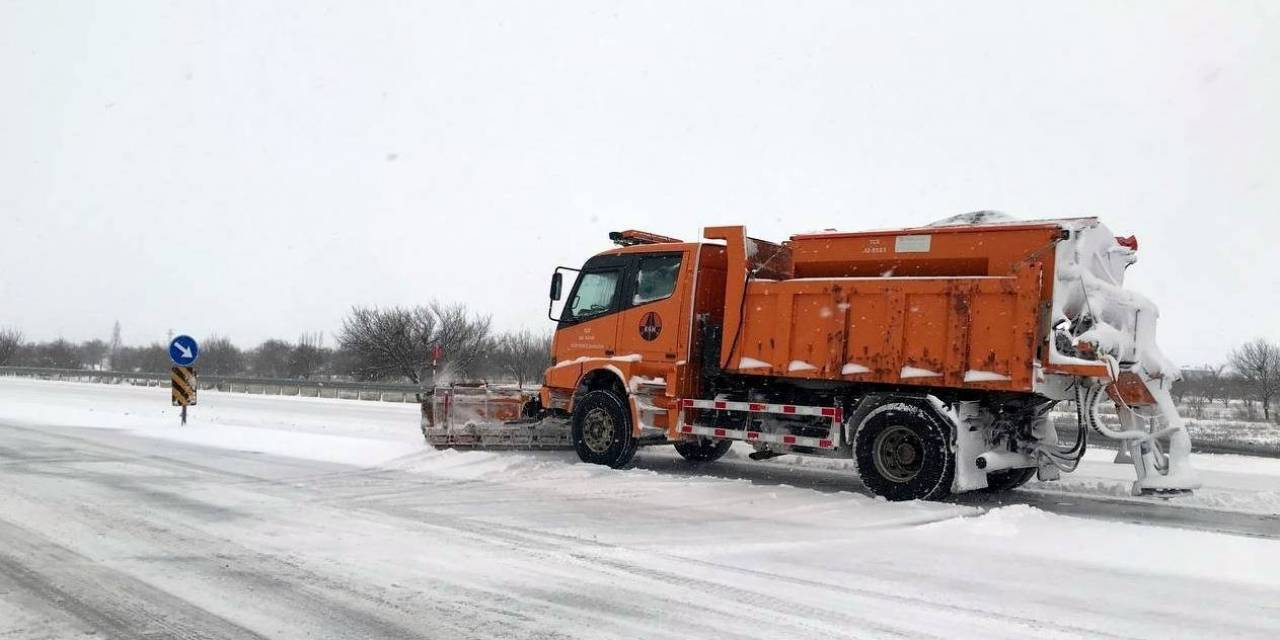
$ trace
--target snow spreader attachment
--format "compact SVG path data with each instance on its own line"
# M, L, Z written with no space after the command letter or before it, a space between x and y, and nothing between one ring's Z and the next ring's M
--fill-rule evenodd
M439 448L532 449L565 449L572 448L568 421L555 416L535 417L529 407L536 407L536 395L514 388L483 385L436 387L429 402L423 404L422 419L422 431L428 443Z

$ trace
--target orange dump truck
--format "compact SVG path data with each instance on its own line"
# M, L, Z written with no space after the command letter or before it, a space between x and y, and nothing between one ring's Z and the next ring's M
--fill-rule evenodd
M737 440L753 447L753 460L789 454L852 458L867 489L890 499L932 499L958 491L1011 489L1036 476L1051 480L1079 464L1090 429L1120 440L1137 473L1134 493L1188 491L1199 486L1188 461L1190 442L1168 392L1179 371L1155 347L1156 307L1122 285L1125 269L1136 260L1137 240L1113 236L1096 218L975 224L971 217L960 224L868 232L800 234L778 244L750 238L742 226L709 227L699 243L634 231L610 234L617 247L592 257L580 268L558 267L551 281L552 310L563 295L564 271L577 274L558 315L551 366L539 391L458 386L437 389L423 411L423 432L434 445L458 447L574 447L584 461L619 467L628 464L640 445L671 444L690 461L715 461ZM1078 427L1074 439L1061 443L1046 414L1062 400L1076 401ZM1104 399L1116 403L1119 423L1103 421L1097 411Z

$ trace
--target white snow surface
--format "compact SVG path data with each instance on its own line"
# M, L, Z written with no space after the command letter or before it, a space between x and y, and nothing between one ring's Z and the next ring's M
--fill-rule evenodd
M813 371L818 370L818 367L810 363L799 360L792 360L788 366L788 371L792 372L801 371Z
M866 373L871 372L871 369L858 363L850 362L843 366L841 371L842 375L849 375Z
M967 370L964 376L964 382L980 382L1007 381L1011 379L1008 375L995 372L979 370Z
M931 370L908 366L904 366L900 372L900 378L940 377L942 374Z
M738 449L715 466L691 469L665 447L642 450L635 469L620 471L579 463L572 452L438 452L421 443L417 405L202 392L189 426L180 428L167 389L0 379L0 425L122 429L141 436L356 465L372 471L415 475L422 525L439 529L429 537L403 538L403 531L318 505L281 506L279 518L305 508L307 521L209 523L263 552L285 553L299 563L317 558L369 580L448 593L488 593L482 606L424 610L423 615L475 619L488 636L497 623L515 625L510 637L623 638L878 638L1277 637L1280 633L1280 540L1062 516L1020 504L989 509L948 503L889 503L855 491L824 491L826 481L843 481L853 472L850 460L787 457L764 463L746 462ZM1280 460L1226 456L1196 456L1208 491L1202 504L1221 499L1223 509L1274 514ZM1091 451L1077 476L1067 476L1066 492L1107 494L1129 482L1131 469L1102 459L1107 452ZM19 509L32 522L57 518L38 504L4 504L10 518ZM177 592L195 592L178 571L162 579ZM231 504L248 489L230 484L221 499ZM412 591L402 591L405 602L428 602ZM761 467L778 473L752 476Z

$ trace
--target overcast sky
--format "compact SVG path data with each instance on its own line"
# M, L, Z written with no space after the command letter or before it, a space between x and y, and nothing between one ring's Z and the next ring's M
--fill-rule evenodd
M1136 234L1142 246L1128 281L1162 305L1162 347L1182 365L1221 360L1228 349L1253 336L1280 337L1280 3L1153 3L565 2L57 2L0 2L0 326L19 326L31 340L107 338L117 318L129 344L164 340L167 331L226 335L244 346L313 330L333 335L350 305L465 300L501 327L544 327L549 272L607 248L606 231L634 227L694 239L706 224L740 223L769 240L823 227L847 230L917 225L967 210L994 209L1025 218L1098 215L1118 234Z

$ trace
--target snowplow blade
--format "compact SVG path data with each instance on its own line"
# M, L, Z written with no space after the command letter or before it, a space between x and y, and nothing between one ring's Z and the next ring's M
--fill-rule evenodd
M519 449L572 449L569 422L548 417L540 420L526 416L525 407L536 401L536 395L514 388L478 385L441 387L434 388L431 398L422 406L422 431L428 443L437 448Z

